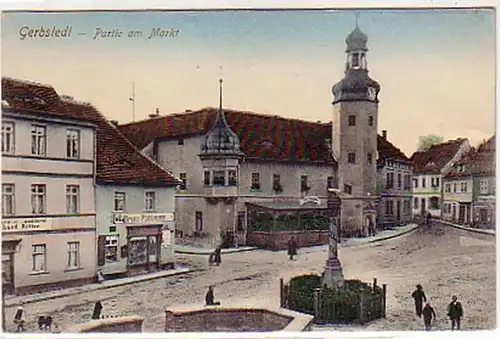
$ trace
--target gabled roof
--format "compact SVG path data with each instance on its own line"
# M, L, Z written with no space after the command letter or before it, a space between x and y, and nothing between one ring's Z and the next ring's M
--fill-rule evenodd
M453 166L449 173L444 177L448 179L461 178L467 177L471 175L471 169L475 160L477 152L473 147L467 152L462 154L462 155L459 159Z
M472 175L477 176L495 176L496 170L496 156L495 135L488 140L481 144L478 149L475 159L471 167L471 171Z
M384 137L378 134L377 139L377 148L379 156L379 160L380 159L394 160L404 162L410 162L410 160L400 149L396 147Z
M97 152L96 156L97 168L96 173L97 181L103 183L127 184L164 185L175 185L179 183L176 178L153 161L144 155L135 147L95 108L89 104L61 98L54 89L50 86L7 78L2 78L2 99L6 101L10 108L27 113L42 116L55 116L70 119L84 120L93 123L96 127ZM34 98L35 94L39 99Z
M326 140L331 138L331 124L314 123L305 121L230 109L223 109L228 124L240 139L240 147L247 159L274 161L318 163L327 165L334 162ZM217 108L204 108L200 110L186 113L174 114L153 118L134 123L130 123L119 126L120 131L136 146L141 149L156 139L164 139L183 138L205 134L213 127L217 112Z
M450 162L459 150L463 143L468 139L460 138L448 141L437 145L432 146L426 151L416 151L410 158L414 166L414 174L435 174L440 173L444 166Z

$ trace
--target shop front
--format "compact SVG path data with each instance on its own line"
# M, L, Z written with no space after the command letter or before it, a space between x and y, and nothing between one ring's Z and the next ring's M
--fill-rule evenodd
M9 295L14 294L15 289L14 268L14 256L15 250L21 239L2 239L2 287L3 293Z
M150 225L146 226L127 226L127 237L128 259L127 265L129 274L138 274L144 272L157 271L160 267L161 249L160 249L162 238L162 225Z

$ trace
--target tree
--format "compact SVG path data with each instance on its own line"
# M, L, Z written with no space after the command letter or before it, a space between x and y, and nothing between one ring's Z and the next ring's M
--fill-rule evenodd
M425 136L420 136L419 139L418 150L420 151L424 151L428 150L431 146L439 144L443 142L443 137L434 134L430 134Z

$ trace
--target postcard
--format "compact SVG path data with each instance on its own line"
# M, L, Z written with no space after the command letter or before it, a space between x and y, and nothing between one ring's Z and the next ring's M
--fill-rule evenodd
M263 333L325 331L437 331L490 330L496 327L495 68L495 8L374 8L199 10L3 11L1 20L2 82L2 296L3 331L10 333L157 333L214 332Z

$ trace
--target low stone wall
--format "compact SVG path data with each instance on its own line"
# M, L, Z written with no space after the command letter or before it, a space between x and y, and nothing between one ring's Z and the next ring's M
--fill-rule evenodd
M142 332L142 326L144 319L143 317L135 316L124 316L126 317L108 318L104 319L92 320L87 323L81 324L76 326L67 332L76 333L107 333L114 332L112 333L129 332Z
M287 243L293 235L299 248L320 245L328 244L328 230L320 230L316 231L312 231L297 231L275 232L252 232L247 237L247 245L276 251L279 250L283 250L287 249Z

